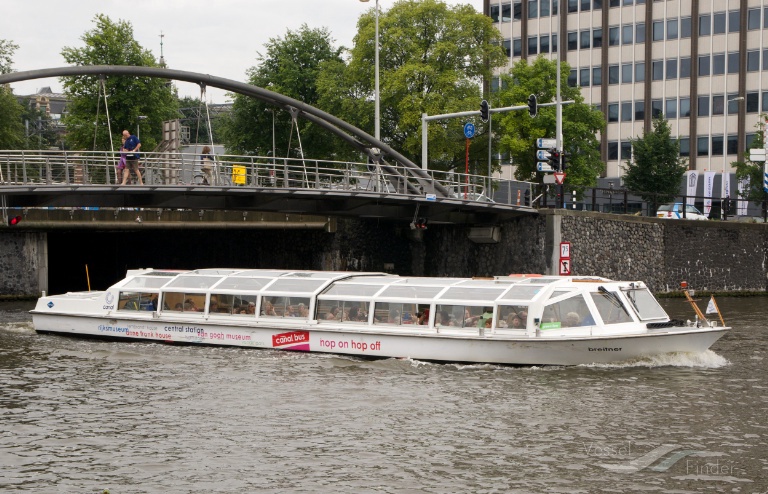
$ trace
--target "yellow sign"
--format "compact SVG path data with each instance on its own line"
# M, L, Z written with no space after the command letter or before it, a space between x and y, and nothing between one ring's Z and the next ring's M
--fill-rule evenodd
M246 167L241 165L232 165L232 180L233 184L238 185L246 185Z

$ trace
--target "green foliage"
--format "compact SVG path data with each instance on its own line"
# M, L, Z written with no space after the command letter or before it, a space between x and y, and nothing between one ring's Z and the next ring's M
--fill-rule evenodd
M162 121L177 118L178 103L175 89L168 81L156 78L124 76L111 76L104 79L114 149L119 148L121 130L126 129L135 134L140 123L141 130L142 151L153 150L162 137ZM79 48L69 47L62 48L62 55L67 63L73 65L124 65L160 67L151 52L142 48L134 38L132 25L126 21L113 22L110 18L102 14L94 16L96 27L82 36L85 46ZM74 149L110 150L110 139L103 93L100 96L100 79L96 76L74 76L61 78L65 93L70 101L69 112L63 119L68 128L68 145ZM139 116L146 116L147 119L139 121Z
M0 149L22 149L24 142L24 128L22 124L21 115L24 108L18 103L9 86L0 86ZM12 72L12 65L13 55L18 46L8 40L0 39L0 73L4 74Z
M25 126L25 147L28 149L48 149L51 147L59 147L58 136L49 115L43 110L36 108L31 104L27 106L22 106L22 112L20 117L22 122L28 122L28 130Z
M736 177L738 181L747 180L749 185L742 193L738 193L738 196L759 206L766 197L766 193L763 189L764 169L764 162L753 162L749 160L749 150L744 157L744 161L738 161L730 164L736 169ZM755 138L750 145L750 149L763 149L765 141L766 121L768 115L761 114L755 127L757 131Z
M480 109L482 79L491 77L493 68L504 66L506 60L501 46L502 38L488 17L478 13L469 5L447 6L444 2L433 0L400 0L390 10L379 13L379 64L381 123L381 139L415 162L421 162L422 143L421 123L422 113L436 115ZM359 18L358 31L348 64L326 64L318 85L322 89L321 108L374 135L375 121L375 13L373 9ZM446 170L456 168L463 170L465 158L465 140L462 129L467 118L429 122L429 168ZM487 162L487 146L474 146L475 151Z
M602 113L584 102L579 88L567 86L567 79L571 68L564 61L561 65L561 101L574 100L576 102L562 106L563 150L571 155L567 171L567 183L571 185L594 186L597 178L606 167L600 156L600 142L598 136L605 126L605 121ZM541 182L543 174L537 173L536 138L556 138L557 122L556 106L538 107L537 117L531 118L527 109L494 114L494 128L501 129L499 147L502 153L509 153L511 160L517 166L516 179ZM557 93L557 62L540 56L530 63L526 60L517 61L509 73L502 78L502 88L494 97L492 107L505 107L526 105L530 94L535 94L539 105L556 101Z
M259 100L241 95L235 95L231 115L225 121L222 129L223 141L230 152L265 156L272 151L272 131L274 122L276 155L281 156L299 156L299 137L305 157L321 159L333 159L335 150L343 145L329 137L326 131L305 119L297 119L300 130L298 137L289 113ZM249 83L298 100L316 107L319 99L317 82L324 63L337 64L342 63L340 49L334 47L329 31L325 29L311 29L303 25L297 32L288 30L283 38L271 38L266 47L266 55L259 54L260 65L249 69Z
M627 189L637 194L652 205L652 211L656 211L659 204L673 201L680 191L680 184L687 168L686 159L679 156L679 140L671 137L671 130L667 121L662 115L653 120L653 129L650 133L643 131L643 137L631 140L633 147L633 158L627 161L625 169L624 183Z
M179 99L180 125L189 127L190 131L190 144L216 143L221 142L224 122L222 116L206 109L206 104L199 98L184 97ZM210 116L210 131L209 133L208 120Z

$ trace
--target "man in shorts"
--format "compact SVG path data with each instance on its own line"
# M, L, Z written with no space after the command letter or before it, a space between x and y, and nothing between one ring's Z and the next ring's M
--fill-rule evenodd
M132 172L136 174L139 185L144 185L139 167L139 152L141 145L139 139L135 136L130 134L129 130L124 130L122 134L125 139L125 143L123 144L123 148L126 153L126 166L123 173L122 185L126 185L131 173Z

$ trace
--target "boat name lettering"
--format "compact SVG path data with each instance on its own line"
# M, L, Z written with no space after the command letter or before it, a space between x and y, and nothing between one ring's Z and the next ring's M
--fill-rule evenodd
M114 305L104 305L102 309L103 310L114 310Z
M172 334L168 333L158 332L153 330L149 331L139 330L129 330L126 335L130 336L142 338L151 339L172 340L173 338Z
M164 331L183 333L191 333L196 334L199 336L204 337L204 329L194 326L172 325L170 326L164 326Z
M622 351L622 347L614 347L616 348L610 347L588 347L589 352L599 352L603 351L616 352Z
M369 350L372 351L381 351L381 341L378 340L369 344L367 342L351 340L350 341L344 340L328 340L320 339L319 342L321 348L327 348L332 350L337 348L340 349L351 349L364 352Z
M124 333L128 333L129 330L128 327L121 327L106 325L99 325L98 330L102 332L111 332Z
M305 331L293 331L295 332L283 333L278 334L272 336L272 343L273 347L289 345L301 343L309 343L309 333Z

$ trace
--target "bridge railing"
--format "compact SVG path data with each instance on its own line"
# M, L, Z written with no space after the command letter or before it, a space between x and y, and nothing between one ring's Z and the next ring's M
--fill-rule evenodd
M150 186L176 186L203 185L227 187L265 187L357 191L367 191L386 194L423 195L436 192L434 185L395 165L378 166L374 164L299 158L279 158L252 156L216 155L210 176L203 171L199 154L171 152L141 153L140 166L144 184ZM122 181L122 172L118 167L120 156L119 152L39 150L31 151L17 150L13 151L0 151L0 185L119 185ZM429 175L447 190L452 198L469 201L494 202L524 205L533 184L527 182L501 181L482 176L452 172L428 171Z

